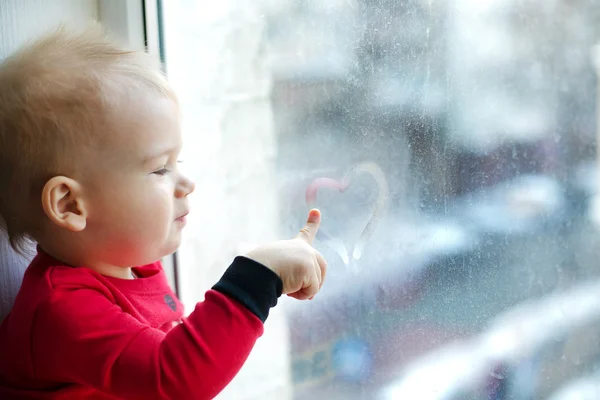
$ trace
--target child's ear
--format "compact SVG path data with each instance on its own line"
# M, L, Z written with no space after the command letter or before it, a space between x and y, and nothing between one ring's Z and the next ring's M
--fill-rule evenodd
M62 176L55 176L46 182L42 191L42 205L45 212L49 219L54 223L59 226L75 232L83 230L86 226L87 213L85 207L81 191L81 185L73 179Z

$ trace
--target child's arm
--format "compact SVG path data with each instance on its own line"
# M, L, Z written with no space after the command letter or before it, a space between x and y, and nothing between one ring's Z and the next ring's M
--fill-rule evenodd
M320 289L326 275L326 261L311 245L320 223L320 213L312 210L306 225L295 239L277 242L258 248L245 257L238 257L219 281L184 322L165 334L142 323L116 305L107 289L93 279L86 285L65 285L56 289L53 296L38 307L32 331L31 348L33 374L40 380L59 383L71 382L91 386L121 398L134 399L212 399L231 381L246 360L257 339L263 332L263 322L282 293L300 299L312 298Z
M119 397L130 399L212 399L228 384L242 366L258 338L263 332L263 322L283 289L279 278L265 267L245 258L237 258L222 279L215 287L225 287L226 289L208 291L205 298L183 322L167 333L149 327L123 311L102 292L102 288L84 287L58 290L51 300L39 307L33 330L32 354L34 374L39 379L58 382L72 382L90 386ZM232 295L244 302L246 307L232 299Z

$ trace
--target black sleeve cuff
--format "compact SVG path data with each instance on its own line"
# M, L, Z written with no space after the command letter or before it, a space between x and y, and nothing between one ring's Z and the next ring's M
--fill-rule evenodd
M236 300L244 305L264 323L268 316L270 308L275 306L279 297L281 296L283 288L283 284L278 275L263 265L246 257L237 256L221 278L212 288Z

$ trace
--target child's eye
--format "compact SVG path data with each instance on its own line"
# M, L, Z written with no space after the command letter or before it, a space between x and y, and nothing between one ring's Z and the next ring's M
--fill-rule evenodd
M171 171L167 169L165 165L158 170L157 170L152 173L161 176L163 176L169 173Z
M164 165L159 169L152 173L160 176L163 176L171 172L172 170L168 168L168 165ZM181 163L184 161L178 160L177 163Z

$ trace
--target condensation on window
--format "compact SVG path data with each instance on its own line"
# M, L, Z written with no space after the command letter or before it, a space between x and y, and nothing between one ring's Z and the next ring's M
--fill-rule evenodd
M594 224L593 201L596 185L596 76L593 53L598 36L599 10L594 1L528 0L383 0L295 1L271 1L266 12L273 81L272 101L277 137L282 221L291 234L305 215L306 190L312 183L317 193L313 203L323 210L326 238L316 245L329 259L330 277L320 296L311 305L288 303L291 331L293 377L297 399L542 399L584 380L600 367L600 296L598 230ZM387 196L384 213L357 260L350 253L376 209L382 190ZM347 175L352 168L373 162L386 177L387 192L370 171ZM597 388L587 399L600 398ZM335 179L341 186L318 178ZM581 382L580 391L591 390Z
M600 6L591 0L258 0L254 14L260 22L264 40L260 63L268 63L268 92L274 137L270 169L276 196L277 232L284 236L294 235L304 222L309 207L317 206L323 213L322 229L315 245L330 263L326 284L316 298L309 302L281 299L289 331L290 370L294 399L404 399L463 400L600 399L598 380L600 369L600 210L597 199L597 92L600 31ZM234 205L244 208L244 198Z

